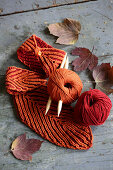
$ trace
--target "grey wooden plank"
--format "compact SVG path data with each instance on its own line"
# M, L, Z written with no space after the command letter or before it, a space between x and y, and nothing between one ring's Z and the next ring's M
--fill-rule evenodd
M94 169L100 170L113 169L113 127L112 123L113 119L113 107L108 119L104 125L96 127L92 126L92 129L94 138L93 147L86 151L78 151L70 149L62 148L52 144L45 140L39 152L37 152L33 155L33 159L30 163L26 161L20 161L14 158L10 153L6 153L9 148L12 141L19 135L26 132L28 137L36 138L42 140L42 138L33 132L27 127L23 124L17 119L16 112L12 100L11 96L6 93L5 86L5 73L8 66L14 65L23 68L28 68L18 61L16 53L17 48L21 45L23 41L31 35L35 33L48 43L57 48L63 49L68 52L69 59L70 63L75 57L71 56L70 52L76 45L70 46L59 45L54 43L56 39L55 37L49 34L46 28L48 24L62 21L62 19L67 17L79 20L82 25L82 28L80 36L76 46L80 46L85 47L90 49L95 48L94 52L99 58L99 63L106 62L110 62L112 66L113 64L112 56L113 52L112 46L113 42L113 32L112 34L113 22L109 18L109 17L113 18L112 9L108 7L113 6L111 2L106 0L99 0L101 1L81 4L48 9L36 12L32 12L21 14L3 17L0 18L0 36L1 34L0 43L0 170L20 170L24 169L31 170L31 169L35 170L39 169L40 170L69 170L69 169L73 170L77 169L78 170L96 170ZM87 90L91 87L93 87L93 83L88 83L88 80L90 80L90 72L84 71L79 74L81 79L82 79L84 87L83 91ZM113 103L113 96L110 95L111 99ZM108 57L104 57L107 53ZM71 70L71 64L70 67Z
M7 0L1 0L0 3L0 15L6 14L13 13L23 12L29 10L35 10L47 7L52 7L62 5L71 4L69 3L73 3L86 2L91 0L9 0L11 1Z

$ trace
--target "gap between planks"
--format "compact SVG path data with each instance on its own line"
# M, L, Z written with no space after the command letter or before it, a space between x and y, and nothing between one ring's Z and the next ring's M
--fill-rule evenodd
M40 7L36 9L32 9L19 11L13 12L12 13L0 14L0 17L12 15L23 13L32 12L36 11L43 10L47 9L52 8L63 6L71 5L75 4L79 4L91 2L97 1L99 0L84 0L80 2L74 2L59 4L57 4L45 7Z

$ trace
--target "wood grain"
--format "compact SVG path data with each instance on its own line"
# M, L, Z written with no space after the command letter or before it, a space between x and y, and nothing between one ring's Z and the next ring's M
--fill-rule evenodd
M4 16L16 14L21 13L27 12L40 10L56 7L67 5L82 3L93 1L98 1L96 0L67 0L69 1L65 0L38 0L39 1L35 0L16 0L10 1L10 2L9 4L9 0L1 0L0 3L0 16Z
M37 11L33 11L16 15L4 16L0 16L0 170L20 170L24 169L28 170L32 169L35 170L39 169L40 170L76 170L74 169L81 170L108 170L106 169L112 170L113 168L113 109L112 109L109 117L104 125L96 127L91 127L93 132L94 140L92 148L86 151L79 151L70 149L62 148L52 144L45 140L40 150L33 155L33 159L30 163L26 161L20 161L16 159L9 153L7 153L10 147L11 142L18 136L26 132L28 137L32 138L31 137L42 140L42 138L30 130L30 129L20 122L16 115L16 112L12 100L11 96L6 93L5 86L5 74L7 67L12 65L17 66L22 68L26 68L17 58L16 50L30 35L35 34L51 45L57 48L65 50L68 54L69 59L69 63L77 57L71 56L70 52L75 46L67 46L55 44L56 39L54 36L50 35L47 29L48 24L57 22L61 22L65 17L76 19L80 21L82 28L80 36L76 46L84 47L89 48L90 50L94 47L94 54L99 56L99 65L103 62L110 62L113 66L113 30L113 20L112 22L113 14L113 2L106 0L100 0L100 1L85 3L69 5L70 6L64 6ZM84 86L83 91L89 90L89 88L93 88L94 86L93 82L87 83L93 80L90 71L82 71L84 72L78 73L82 81ZM4 11L4 13L17 11L16 7L12 10L8 11ZM111 99L113 103L113 96L110 95ZM44 4L44 0L40 3ZM23 10L21 6L19 10ZM72 69L71 64L69 69Z

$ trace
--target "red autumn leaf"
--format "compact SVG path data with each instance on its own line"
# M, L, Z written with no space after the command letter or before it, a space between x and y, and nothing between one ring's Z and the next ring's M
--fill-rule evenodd
M102 63L102 64L94 68L93 73L93 77L95 81L96 85L96 86L95 88L99 89L107 94L113 93L113 88L112 90L113 82L113 65L111 68L110 63Z
M48 28L50 32L50 34L52 34L58 37L59 37L56 42L56 43L68 45L76 43L76 42L78 39L79 34L81 29L81 23L80 25L79 21L73 20L74 19L65 18L63 22L62 23L58 23L50 24L48 27Z
M23 134L19 136L13 141L11 148L11 151L16 158L22 160L32 160L32 155L30 154L32 154L40 149L41 145L43 141L42 141L35 139L26 139L26 134Z
M98 58L93 54L92 53L89 49L85 48L77 47L73 50L72 51L72 55L76 55L80 57L78 58L76 58L72 63L73 67L74 65L74 70L77 71L81 71L86 69L89 68L89 70L93 70L94 66L95 68L98 63Z

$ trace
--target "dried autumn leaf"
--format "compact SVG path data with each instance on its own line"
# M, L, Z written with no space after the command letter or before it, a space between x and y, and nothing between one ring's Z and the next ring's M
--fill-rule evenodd
M16 158L22 160L32 160L32 155L30 154L32 154L40 149L41 145L43 141L42 141L35 139L26 139L26 134L23 134L19 136L13 141L11 148L11 151Z
M96 86L95 88L99 89L107 94L113 93L113 88L112 90L113 82L113 65L111 68L110 63L102 63L102 64L94 68L93 73L93 77L95 81L96 85Z
M67 45L76 43L77 39L78 41L78 36L80 32L81 28L81 24L79 23L80 22L72 19L65 18L63 22L61 23L50 24L48 27L48 28L50 32L50 34L52 34L58 37L59 37L56 42L56 43L63 44Z
M92 53L89 49L85 48L77 47L71 52L73 56L74 55L80 56L79 57L75 59L72 63L73 67L74 65L74 70L77 71L81 71L86 69L89 68L89 70L93 70L94 66L95 68L98 63L98 58L93 54Z

